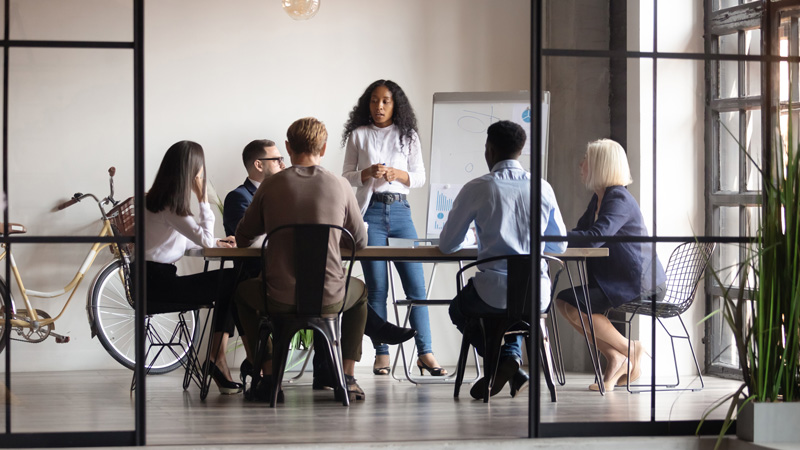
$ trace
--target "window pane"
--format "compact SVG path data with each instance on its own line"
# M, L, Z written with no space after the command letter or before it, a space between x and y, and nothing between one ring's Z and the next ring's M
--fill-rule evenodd
M133 2L126 0L9 0L12 13L9 18L11 39L101 41L129 41L133 39Z
M718 63L720 68L719 79L719 87L718 98L735 98L740 96L738 90L739 83L738 76L738 62L732 61L721 61Z
M755 237L757 233L760 222L760 207L756 206L754 207L747 207L745 213L746 214L747 226L744 231L748 237Z
M725 191L739 191L738 182L739 178L738 165L740 150L739 137L739 112L732 112L728 113L720 113L719 143L719 189Z
M747 96L761 96L761 86L760 82L761 72L761 62L746 62L746 80L744 80ZM761 38L760 37L760 30L750 30L745 32L746 40L745 47L747 55L760 55Z
M731 98L740 97L739 89L740 83L738 71L739 62L735 61L719 61L719 98ZM736 34L721 36L719 39L719 54L738 54L738 36Z
M719 54L739 54L738 33L723 35L719 37Z
M746 54L751 55L757 55L761 54L761 31L758 29L754 30L749 30L745 31L746 41L745 45L746 49Z
M728 367L735 368L739 368L739 361L734 338L730 328L725 322L721 313L716 313L712 319L712 328L719 331L715 335L715 339L719 339L709 348L714 347L710 356L713 363L721 364ZM713 297L712 302L713 310L720 310L723 305L723 299L720 297Z
M780 101L787 101L789 98L789 92L790 88L789 83L790 77L789 70L789 66L787 62L780 62L779 65L780 89ZM788 56L789 52L789 42L785 39L781 39L779 49L781 56Z
M723 286L729 285L733 282L740 257L739 246L734 244L724 244L719 246L718 256L718 277ZM719 227L718 231L720 236L739 236L739 207L719 207Z
M746 96L761 96L761 70L760 72L761 62L745 62L746 70L745 74L746 78L745 82Z
M761 111L755 110L747 112L747 154L748 156L746 165L747 169L746 191L760 191L761 187L761 175L759 169L761 165Z

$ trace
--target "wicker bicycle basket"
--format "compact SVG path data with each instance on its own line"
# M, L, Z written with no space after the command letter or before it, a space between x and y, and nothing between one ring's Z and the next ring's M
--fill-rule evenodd
M129 197L110 210L107 216L111 224L115 236L133 236L135 220L133 197ZM122 251L130 255L133 249L133 244L125 244ZM113 254L118 257L117 245L109 246Z

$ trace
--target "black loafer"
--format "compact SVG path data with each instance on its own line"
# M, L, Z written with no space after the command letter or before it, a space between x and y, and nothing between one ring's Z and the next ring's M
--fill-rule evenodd
M490 395L493 396L500 392L508 381L520 370L521 361L513 357L509 357L501 361L496 373L495 381L492 387ZM470 395L475 399L482 399L486 388L487 378L483 377L474 384L470 390Z
M329 375L313 376L312 387L313 390L330 390L335 389L333 388L339 384Z
M373 341L391 345L394 345L402 343L410 339L416 335L416 331L411 328L407 328L399 327L386 321L384 324L369 336Z
M513 398L528 387L530 379L529 375L522 369L520 368L514 375L510 382L511 396Z

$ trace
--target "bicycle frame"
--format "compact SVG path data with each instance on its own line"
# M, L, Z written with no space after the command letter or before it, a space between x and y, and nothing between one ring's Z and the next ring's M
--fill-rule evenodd
M99 252L108 247L118 245L114 243L103 243L95 242L91 248L73 279L63 288L57 291L45 292L30 290L25 288L18 268L12 254L8 253L5 244L1 244L0 262L8 255L9 262L23 300L27 315L26 320L16 318L16 307L13 308L10 323L11 327L29 328L36 329L53 324L61 317L71 301L86 273L93 264ZM55 298L70 292L69 297L57 316L50 318L40 318L30 302L30 297L41 298ZM104 216L103 225L98 237L113 236L110 221Z

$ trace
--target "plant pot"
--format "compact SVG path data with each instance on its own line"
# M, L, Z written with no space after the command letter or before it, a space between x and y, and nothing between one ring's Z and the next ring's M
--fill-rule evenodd
M740 409L736 421L737 436L740 439L756 443L796 442L800 441L800 402L750 402Z

